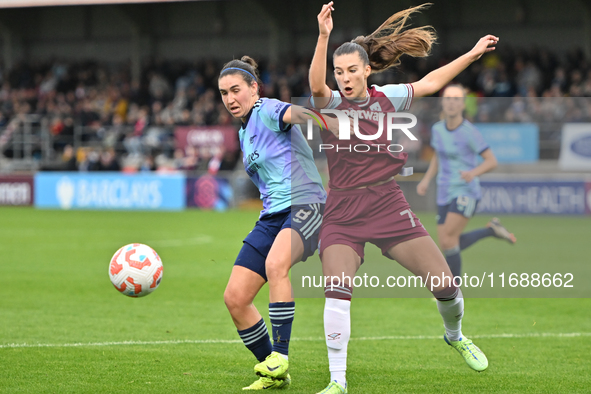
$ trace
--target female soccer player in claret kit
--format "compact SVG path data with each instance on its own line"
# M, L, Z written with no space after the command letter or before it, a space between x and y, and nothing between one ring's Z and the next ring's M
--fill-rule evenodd
M426 282L429 273L440 273L449 280L442 280L443 286L434 287L432 291L445 326L444 340L460 353L468 365L477 372L488 368L488 362L483 352L462 334L461 327L464 305L461 290L450 282L451 273L445 259L437 246L412 211L394 178L401 170L407 159L407 153L393 153L383 147L389 144L386 133L372 143L373 148L367 152L356 152L350 145L365 141L357 136L341 140L329 133L321 132L323 143L341 148L326 150L330 177L328 197L320 237L319 252L322 260L324 276L353 277L363 261L365 242L371 242L380 248L384 256L396 261ZM363 136L378 135L376 131L384 117L373 115L372 111L391 114L409 109L413 98L434 94L447 84L466 67L494 48L499 39L491 34L481 38L472 50L414 83L367 87L367 79L372 72L379 72L397 65L404 54L416 57L427 57L436 38L429 26L403 30L409 16L425 7L416 7L394 14L369 36L361 36L337 48L333 55L334 75L340 91L333 91L326 85L326 68L328 39L333 26L332 15L333 7L331 2L324 5L318 16L319 36L311 66L309 78L313 107L345 111L358 117L359 131ZM331 381L321 393L330 394L347 393L346 372L347 348L351 332L350 315L352 283L325 287L324 329L328 352Z
M310 149L298 125L308 119L300 108L274 99L260 98L256 61L246 56L239 60L232 60L224 66L220 73L218 84L224 105L234 117L243 120L239 135L245 170L259 190L263 201L263 209L254 228L247 236L237 257L224 295L224 299L243 342L259 361L254 372L261 377L243 390L286 389L292 381L288 372L288 349L295 309L290 280L288 274L292 265L311 256L316 251L326 195ZM272 346L265 323L253 302L256 295L268 280L270 296L269 312L273 335Z
M417 186L417 194L425 196L431 179L437 174L437 228L439 245L454 276L461 276L461 257L460 252L481 239L491 236L506 240L512 244L516 242L516 237L503 226L498 218L493 218L485 227L462 234L470 218L474 215L481 196L480 189L479 176L495 168L497 164L494 154L476 127L462 116L465 105L465 93L462 85L449 85L444 90L442 96L442 108L444 119L433 125L431 143L434 153L427 171ZM483 162L478 164L478 155L483 158Z

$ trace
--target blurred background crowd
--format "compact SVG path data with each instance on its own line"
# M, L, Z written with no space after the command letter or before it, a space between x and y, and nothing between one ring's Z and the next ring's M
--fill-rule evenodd
M223 147L197 149L189 146L183 150L175 147L174 131L176 126L197 126L210 125L239 127L239 122L231 117L222 103L217 88L217 80L222 64L213 60L204 60L196 62L154 60L144 63L140 82L133 82L129 64L106 64L95 61L81 62L68 62L57 59L42 63L22 63L0 71L0 153L9 158L16 154L7 145L14 130L10 125L26 118L31 122L44 122L50 131L53 156L58 164L46 169L126 171L181 170L214 172L234 169L239 159L239 152L225 152ZM472 65L456 79L471 92L465 116L473 121L518 122L591 121L591 101L575 99L579 97L591 97L591 61L579 50L558 54L538 47L516 48L505 45ZM262 82L261 95L289 102L292 98L309 96L307 75L310 59L297 57L275 64L258 58ZM445 64L462 53L437 53L425 59L403 58L401 66L395 70L373 75L369 81L379 85L417 81L432 70ZM421 147L428 146L429 130L420 132L422 142L415 149L419 158ZM337 88L330 77L332 88ZM479 98L505 98L500 100Z

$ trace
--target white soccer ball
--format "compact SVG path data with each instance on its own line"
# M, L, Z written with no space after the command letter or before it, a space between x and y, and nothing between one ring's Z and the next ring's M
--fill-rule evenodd
M153 249L143 244L136 243L123 246L117 251L112 258L109 267L109 276L112 283L117 290L123 294L130 297L142 297L147 295L154 291L160 283L163 275L163 267L161 259Z

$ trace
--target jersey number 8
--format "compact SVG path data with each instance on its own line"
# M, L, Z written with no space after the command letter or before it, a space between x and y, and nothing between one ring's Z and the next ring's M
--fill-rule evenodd
M312 212L313 211L308 211L304 209L300 209L294 216L293 221L297 222L295 223L300 223L303 221L307 220L310 215Z

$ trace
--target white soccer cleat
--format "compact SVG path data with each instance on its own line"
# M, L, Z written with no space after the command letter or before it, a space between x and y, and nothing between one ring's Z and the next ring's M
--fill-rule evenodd
M494 217L487 225L487 227L492 228L495 237L501 239L505 240L512 244L516 244L516 238L513 233L511 233L501 224L500 219Z

